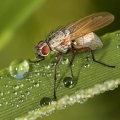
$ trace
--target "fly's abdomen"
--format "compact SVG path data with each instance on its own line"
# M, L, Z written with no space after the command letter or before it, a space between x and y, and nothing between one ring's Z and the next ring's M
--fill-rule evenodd
M93 50L101 48L103 45L102 41L100 39L95 33L91 32L92 33L89 33L85 35L74 40L73 45L73 46L75 49L79 49L87 47L91 48Z

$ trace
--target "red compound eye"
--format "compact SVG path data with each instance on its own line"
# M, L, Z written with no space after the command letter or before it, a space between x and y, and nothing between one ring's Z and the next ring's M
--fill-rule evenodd
M50 51L48 45L46 45L42 48L41 53L45 56L47 56L48 55Z

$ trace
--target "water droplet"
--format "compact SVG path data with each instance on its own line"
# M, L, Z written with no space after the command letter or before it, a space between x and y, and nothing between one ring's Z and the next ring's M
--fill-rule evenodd
M46 68L44 69L49 69L50 67L50 65L48 65L44 67Z
M3 96L5 94L2 92L0 92L0 96Z
M19 88L19 86L18 85L14 85L13 88L14 90L18 90Z
M0 108L2 105L2 103L0 103Z
M81 104L82 104L86 102L87 100L87 98L83 98L85 99L81 99L77 102Z
M12 93L15 95L19 94L15 91Z
M90 64L85 64L84 66L85 68L89 68L90 66Z
M19 84L19 87L22 88L23 88L24 84Z
M23 94L20 95L21 98L25 98L25 95Z
M9 102L9 105L13 107L15 105L11 102Z
M50 105L52 100L48 97L43 97L40 101L40 106L43 107L47 105Z
M46 73L44 72L40 74L43 76L46 76Z
M85 61L89 62L91 60L90 57L86 57L85 60Z
M47 77L50 77L52 74L51 73L47 73Z
M71 67L74 67L76 65L72 64Z
M60 77L60 73L56 73L58 74L55 76Z
M32 79L31 78L29 82L31 83L34 83L34 80Z
M1 75L0 77L1 81L3 78Z
M7 88L9 87L8 84L4 84L4 87Z
M61 63L64 64L68 64L69 61L68 58L63 58Z
M7 105L8 105L8 102L6 100L4 104Z
M105 93L103 92L107 91L107 89L104 85L102 88L101 86L100 93Z
M50 66L51 68L55 66L55 64L54 63L50 63Z
M23 93L23 91L22 90L18 90L19 93Z
M116 47L120 49L120 45L116 45L118 46Z
M17 79L21 79L24 78L27 74L29 70L29 65L27 61L22 59L17 59L12 62L11 63L9 67L9 71L11 76Z
M39 88L39 83L34 83L34 85L33 86L37 88L38 86Z
M19 101L20 103L24 102L23 98L20 98Z
M38 82L39 83L41 83L43 81L39 79Z
M2 100L5 100L4 96L3 98L2 96Z
M28 90L32 90L32 86L30 86L29 85Z
M5 91L5 94L10 94L10 93L9 89L8 91Z
M15 107L18 108L19 106L20 105L16 104Z
M40 72L35 72L34 74L36 77L40 75Z
M119 37L120 37L120 33L117 33L116 36Z
M26 78L26 81L29 82L30 82L31 78Z
M63 85L67 88L71 88L74 87L75 83L75 80L71 77L65 77L63 81Z
M29 91L25 91L25 95L28 95L26 96L30 95L30 92Z

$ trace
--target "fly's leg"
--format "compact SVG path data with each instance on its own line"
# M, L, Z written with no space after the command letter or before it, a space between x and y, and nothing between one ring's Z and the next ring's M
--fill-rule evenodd
M58 57L58 60L55 66L54 73L54 98L57 99L56 94L56 84L57 78L56 74L57 70L56 72L58 66L60 63L62 59L62 53L60 53Z
M70 66L71 74L74 81L74 77L72 67L75 56L75 52L74 52L71 59L69 66Z
M35 61L33 61L29 59L27 60L32 63L37 63L44 60L44 56L43 58Z
M91 50L91 53L93 61L100 64L108 67L115 68L115 66L112 66L101 62L96 60L94 54L93 50Z
M27 60L32 63L37 63L44 60L45 59L42 55L42 58L40 55L40 59L38 56L39 59L35 61L33 61L29 59Z

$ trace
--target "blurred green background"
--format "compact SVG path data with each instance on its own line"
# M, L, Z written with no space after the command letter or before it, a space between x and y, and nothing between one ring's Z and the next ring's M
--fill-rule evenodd
M34 46L41 40L45 39L46 35L50 32L58 27L62 26L79 19L93 13L98 12L108 12L112 13L115 17L115 21L110 25L96 32L98 36L104 35L106 33L115 31L120 29L120 0L3 0L5 1L0 0L0 69L8 67L11 61L17 58L21 58L26 59L35 57L34 50ZM48 117L44 117L43 120L51 120L55 119L60 120L62 119L67 120L67 119L72 120L78 120L82 119L87 120L120 120L120 113L119 115L120 107L120 88L115 89L117 90L107 92L93 98L89 100L83 105L78 104L68 107L64 110L58 111L54 113Z

